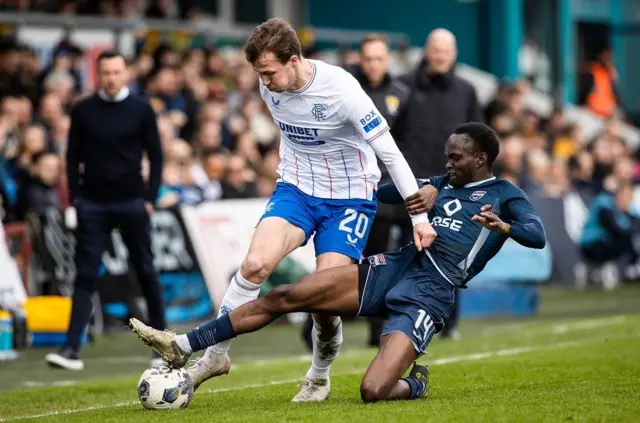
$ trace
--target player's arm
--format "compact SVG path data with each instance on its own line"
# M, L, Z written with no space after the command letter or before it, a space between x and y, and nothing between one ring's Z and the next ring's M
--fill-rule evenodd
M414 194L419 194L418 184L408 164L395 143L389 131L387 130L370 143L377 156L383 161L402 198L406 201ZM414 240L416 248L420 251L424 248L429 247L434 241L437 235L430 223L426 211L422 211L415 214L410 214L414 233Z
M394 183L390 182L389 183L385 183L379 186L376 194L378 198L382 203L391 204L400 204L404 203L403 197L398 190ZM427 180L416 179L416 182L419 188L420 189L427 184L428 184Z
M387 122L376 108L372 101L362 89L357 81L350 74L344 84L345 90L342 94L342 109L346 120L350 122L365 142L371 146L377 156L385 165L402 198L406 200L411 195L417 193L419 189L414 175L404 157L399 150L390 132ZM420 251L433 243L437 234L431 226L426 212L410 215L414 231L414 239L416 248Z
M362 89L357 81L350 75L344 82L345 91L342 96L342 104L344 113L364 141L371 146L377 156L385 165L399 193L403 200L417 192L419 188L415 177L404 157L398 148L390 132L387 122L375 106L370 98ZM425 212L411 216L413 224L428 222L428 217Z
M398 148L393 138L388 130L369 142L379 159L384 163L395 185L403 200L419 191L418 184L406 160ZM422 213L411 215L413 224L419 223L428 222L428 215L423 211Z
M480 213L472 217L472 220L480 223L487 228L501 233L508 236L523 246L530 248L542 249L546 244L546 235L541 221L530 202L525 198L518 197L507 201L505 205L509 218L505 221L491 211L492 205L487 205L483 206Z
M404 203L411 214L426 212L430 211L435 203L438 195L438 187L442 178L440 175L426 179L417 179L416 181L419 187L419 191L405 199ZM378 199L383 203L392 204L403 204L403 199L394 183L387 183L382 185L378 188L377 195Z

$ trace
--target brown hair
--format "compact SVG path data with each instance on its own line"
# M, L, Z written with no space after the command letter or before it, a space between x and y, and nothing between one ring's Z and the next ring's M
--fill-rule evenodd
M302 57L301 46L299 40L295 31L289 23L285 19L279 18L271 18L254 29L244 48L246 58L249 63L254 64L264 52L270 52L274 54L279 62L283 64L287 63L292 56Z
M363 47L367 44L371 42L379 41L384 43L387 47L389 46L389 42L387 37L385 35L378 33L372 33L365 35L360 42L359 49L360 47L360 51L362 51Z

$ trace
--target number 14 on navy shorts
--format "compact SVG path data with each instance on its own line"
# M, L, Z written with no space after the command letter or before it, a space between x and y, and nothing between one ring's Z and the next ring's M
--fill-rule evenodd
M279 217L300 228L305 232L304 246L315 232L314 243L316 256L329 252L336 252L347 256L359 261L366 245L372 223L376 215L377 205L376 199L371 200L361 199L329 199L313 197L304 193L292 184L282 182L278 183L262 217Z

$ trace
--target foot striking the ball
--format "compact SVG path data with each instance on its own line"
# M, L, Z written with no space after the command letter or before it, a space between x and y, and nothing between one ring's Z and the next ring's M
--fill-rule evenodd
M150 327L135 318L131 318L129 324L134 333L147 345L160 355L161 358L173 368L181 368L186 364L191 354L180 347L175 340L176 336L174 333L167 331L161 331Z

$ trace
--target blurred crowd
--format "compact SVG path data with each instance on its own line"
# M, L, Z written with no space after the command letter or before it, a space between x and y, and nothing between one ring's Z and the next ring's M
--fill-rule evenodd
M0 4L0 10L5 11L53 13L55 14L99 16L111 18L138 19L142 18L161 19L179 19L192 21L200 18L203 11L209 11L211 4L211 0L3 0Z
M530 88L529 81L523 79L516 81L504 81L499 85L495 98L484 108L485 120L495 129L502 139L501 153L497 161L497 173L521 187L526 193L556 198L564 195L571 191L578 193L587 205L603 188L610 191L623 184L631 184L640 173L640 169L636 163L636 153L619 134L620 121L613 118L607 120L603 131L587 142L581 141L580 126L568 121L561 108L556 108L548 118L542 118L526 108L523 100Z
M269 197L277 178L279 134L257 92L257 79L241 51L194 48L181 53L166 45L160 45L152 55L141 54L129 62L130 88L134 93L147 97L157 114L158 126L165 154L163 180L157 208L230 198ZM68 204L64 167L65 148L70 125L69 112L73 102L91 92L81 72L83 53L81 49L63 40L54 51L51 63L43 64L31 48L3 39L0 43L0 189L4 222L22 220L28 210L40 211L52 206L63 210ZM635 153L618 134L618 121L612 118L607 121L605 130L586 143L580 141L580 128L566 119L562 109L558 108L546 119L525 108L524 98L531 87L526 79L500 82L495 97L484 108L484 120L496 130L502 139L501 152L496 164L497 173L522 187L528 194L556 198L572 191L579 193L586 206L601 192L617 193L621 187L630 186L640 174ZM345 51L338 59L343 67L351 67L359 61L358 51ZM622 211L631 206L631 199L618 202ZM306 56L317 57L322 52L308 51Z
M157 115L159 131L165 154L165 165L158 207L170 207L178 203L191 204L223 198L245 198L271 195L277 176L279 134L257 92L257 80L240 50L224 58L220 51L195 49L181 55L168 46L160 46L152 56L142 55L130 62L131 91L148 98ZM51 206L63 208L68 205L63 161L70 124L69 113L73 102L89 93L80 72L82 51L63 41L55 51L51 65L42 68L33 50L6 40L0 44L0 188L6 220L21 220L28 210L42 210ZM143 162L143 173L148 169Z

